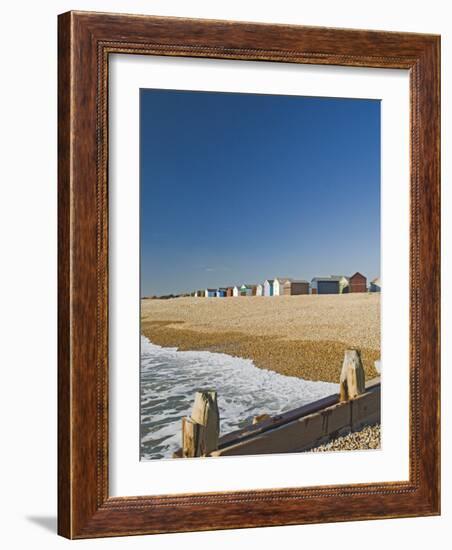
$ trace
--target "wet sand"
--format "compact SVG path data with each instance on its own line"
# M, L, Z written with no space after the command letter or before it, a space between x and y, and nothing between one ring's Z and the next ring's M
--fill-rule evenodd
M351 294L347 295L218 298L178 298L167 300L156 300L146 299L141 301L141 332L155 344L167 347L177 347L182 350L207 350L252 359L258 367L269 369L285 375L297 376L310 380L338 382L345 349L351 348L360 349L367 379L377 376L373 362L380 357L380 296L376 294Z

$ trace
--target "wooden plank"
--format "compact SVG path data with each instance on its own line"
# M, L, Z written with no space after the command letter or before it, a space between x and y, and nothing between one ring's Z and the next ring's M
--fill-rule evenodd
M378 422L380 418L380 385L375 385L365 393L355 399L344 402L339 402L313 413L261 432L248 437L239 438L221 446L210 456L225 456L297 452L306 450L339 436L361 428L362 426Z
M279 415L275 415L271 419L255 425L249 425L244 428L232 432L221 437L219 441L219 448L237 441L249 438L266 431L280 426L304 416L311 414L339 402L339 394L333 394L329 396Z
M381 393L380 386L376 386L373 391L367 392L364 394L351 401L351 415L352 413L351 427L353 431L359 430L364 426L380 423L381 417Z
M333 405L339 402L339 394L334 394L302 406L282 414L274 416L268 420L253 426L249 425L243 428L227 434L220 438L219 447L232 441L244 437L252 437L257 434L280 426L304 416L317 412L325 408ZM380 378L378 377L366 382L366 391L373 390L380 386Z
M304 416L317 412L325 408L333 405L339 402L339 394L333 394L329 396L279 415L274 416L269 419L254 425L250 425L222 436L219 440L219 448L223 447L239 440L243 440L249 438L266 431L280 426ZM380 385L380 378L378 377L366 382L366 392L373 389Z
M58 197L58 435L58 533L71 539L72 533L72 492L71 447L72 441L71 402L69 398L71 391L71 308L70 257L71 235L70 181L71 175L71 112L72 90L70 85L71 79L71 46L70 42L71 30L71 15L67 13L59 17L58 24Z

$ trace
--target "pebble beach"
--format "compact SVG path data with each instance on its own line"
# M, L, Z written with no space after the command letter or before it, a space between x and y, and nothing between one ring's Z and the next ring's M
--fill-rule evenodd
M295 376L314 381L338 382L345 349L351 348L360 349L367 380L378 375L373 363L380 358L380 295L363 293L340 295L306 295L298 296L207 298L188 297L168 299L142 299L141 304L141 333L156 345L184 350L197 350L217 352L252 360L257 367L268 369L289 376Z
M381 444L380 437L380 425L375 425L373 426L366 426L361 430L335 439L323 445L314 448L310 451L312 452L343 451L356 450L379 449Z

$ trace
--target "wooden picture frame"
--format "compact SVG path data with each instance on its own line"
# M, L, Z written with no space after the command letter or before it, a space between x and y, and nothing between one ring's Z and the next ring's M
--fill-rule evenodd
M247 23L80 12L70 12L59 16L58 191L59 226L58 263L59 312L58 317L58 456L58 533L69 538L80 538L311 523L431 515L440 514L440 361L439 357L440 301L440 37L431 35ZM411 118L410 249L410 481L348 485L141 497L110 497L108 489L108 79L109 55L114 53L196 57L383 68L409 69Z

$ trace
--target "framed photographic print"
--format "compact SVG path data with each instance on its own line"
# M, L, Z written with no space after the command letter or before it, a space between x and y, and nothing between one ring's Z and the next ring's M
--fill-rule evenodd
M59 534L79 538L428 515L439 514L439 169L439 36L81 12L68 12L59 16Z

